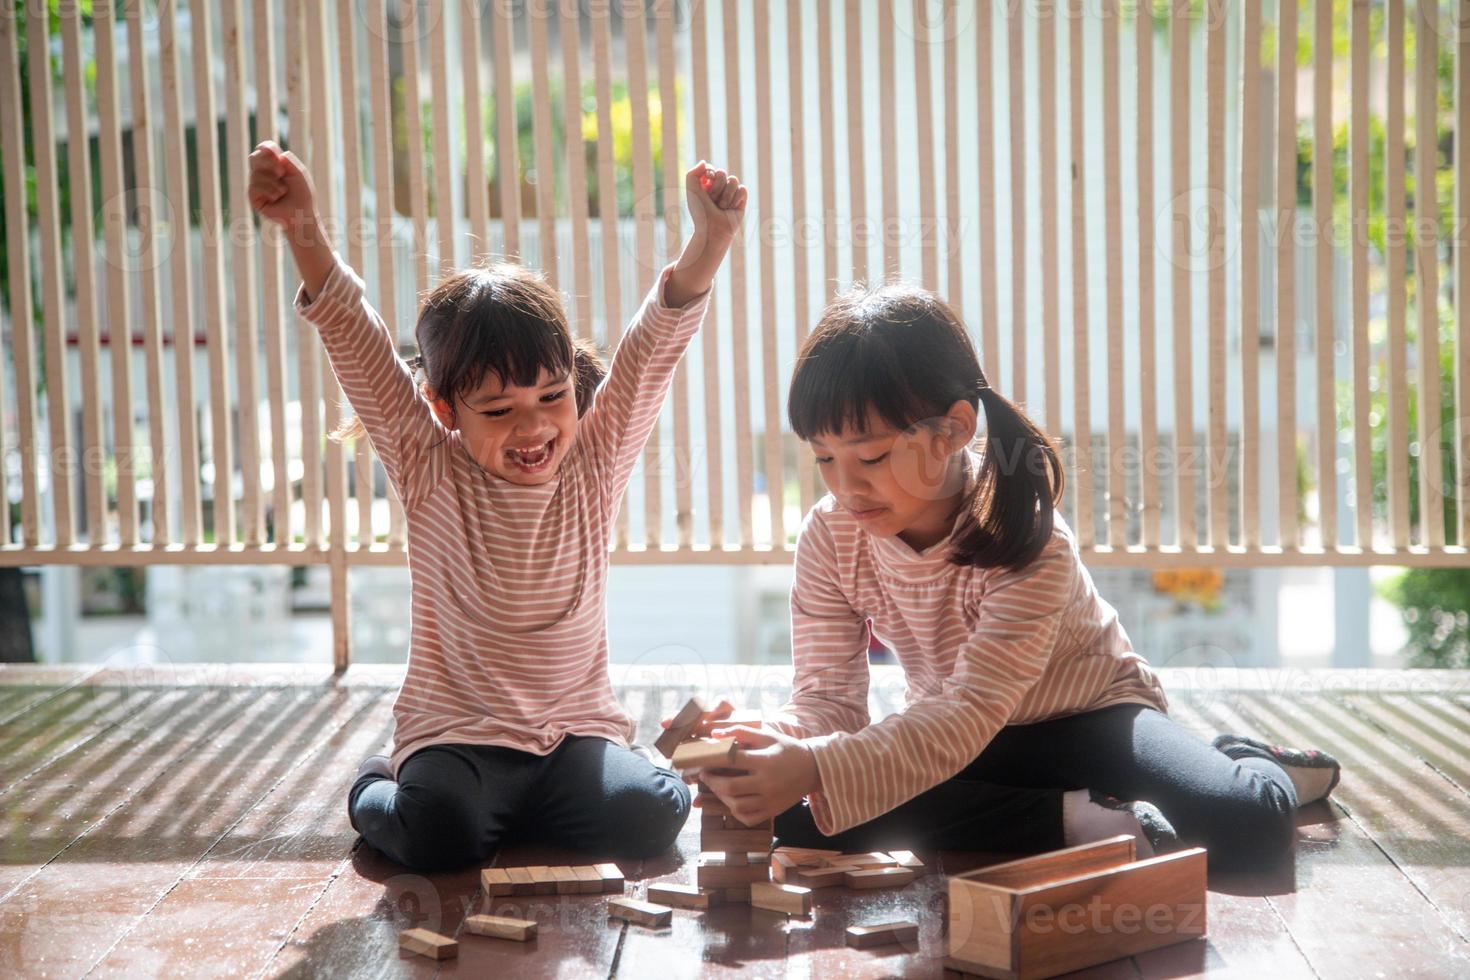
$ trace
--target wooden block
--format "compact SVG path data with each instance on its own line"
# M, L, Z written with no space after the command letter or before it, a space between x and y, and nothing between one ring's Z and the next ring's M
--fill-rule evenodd
M811 912L811 889L795 885L769 882L755 882L750 887L750 903L754 907L800 916L809 916Z
M603 878L594 866L574 866L572 870L577 875L579 885L578 894L597 894L603 892Z
M702 830L700 841L701 850L707 851L753 853L754 852L768 853L772 840L770 832L763 829L742 829L738 830Z
M720 903L720 892L712 890L702 890L692 885L662 883L648 885L647 900L676 908L705 909Z
M513 883L506 869L498 868L486 868L481 871L481 885L487 897L508 896L513 894Z
M403 950L437 960L457 957L458 943L453 939L422 928L413 928L399 933L400 946Z
M787 855L800 867L824 865L829 858L834 858L840 855L841 851L820 849L789 847L780 847L775 849L775 853L781 853Z
M771 880L778 882L785 883L789 880L794 880L798 867L795 862L790 856L777 852L773 852L770 861Z
M1206 851L1197 847L1141 861L1132 860L1133 840L1119 837L953 876L948 884L948 967L977 975L1054 976L1206 935Z
M846 929L846 941L848 946L858 948L867 948L894 943L916 943L918 935L918 924L908 921L898 921L866 926L851 926Z
M529 869L522 867L514 867L505 869L512 883L512 894L516 896L531 895L535 893L535 884L531 878Z
M905 850L887 852L889 855L894 858L898 866L912 869L917 873L923 872L925 867L922 861L913 852Z
M570 866L557 866L551 868L551 873L556 881L555 894L575 894L580 892L581 884L576 874Z
M607 900L608 916L652 928L667 926L671 921L672 911L671 907L624 897Z
M748 904L750 900L751 888L750 884L742 886L733 886L715 890L722 896L722 901L728 904Z
M680 770L688 770L708 768L716 768L728 765L733 758L737 742L732 738L720 739L696 739L683 742L678 745L671 757L673 767Z
M731 811L715 794L706 789L700 792L695 798L696 803L703 814L715 814L725 817L732 816Z
M523 942L535 939L537 932L537 923L532 920L480 914L467 917L464 921L464 928L473 934Z
M889 854L884 852L866 852L855 854L842 854L826 859L823 863L832 866L840 865L861 868L895 867L899 862Z
M698 697L690 699L673 718L668 726L654 743L654 747L666 757L671 759L677 746L687 738L700 722L706 712L706 708Z
M737 829L739 824L733 817L715 812L701 811L700 816L700 828L702 833L714 830Z
M556 893L556 879L552 874L549 866L530 866L527 868L534 886L534 893L539 895L552 894Z
M697 885L702 889L712 889L747 886L753 882L769 880L770 869L765 863L732 866L721 862L707 861L702 858L696 870Z
M793 879L794 883L810 888L816 888L833 887L845 884L845 876L848 872L862 869L838 866L840 867L823 867L797 868Z
M606 893L621 893L624 889L624 878L621 871L616 864L608 862L596 864L594 868L601 879L602 891Z
M904 886L914 881L916 875L911 869L892 867L851 870L846 872L843 877L844 884L850 889L861 890Z

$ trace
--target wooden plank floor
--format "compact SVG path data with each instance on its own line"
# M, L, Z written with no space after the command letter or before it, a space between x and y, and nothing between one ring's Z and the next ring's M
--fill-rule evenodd
M357 762L387 741L400 668L354 668L337 677L324 667L205 666L117 669L0 667L0 974L8 976L520 976L672 978L715 975L877 977L942 975L945 875L1007 858L980 852L924 854L934 871L906 889L871 893L819 890L811 920L790 919L737 904L704 913L677 911L670 929L648 930L607 920L599 896L484 900L475 869L433 876L408 872L361 845L345 820L345 793ZM1176 718L1205 735L1230 729L1336 752L1346 768L1334 801L1301 810L1295 864L1270 875L1211 877L1209 938L1094 968L1091 977L1470 975L1470 672L1164 672ZM777 668L639 668L614 674L645 741L694 688L769 707L784 701L786 674ZM458 936L465 916L481 910L534 918L542 925L529 945L462 935L459 959L442 964L398 954L397 931L415 924ZM687 824L673 851L656 860L622 865L634 894L653 881L690 882L698 845L697 819ZM846 949L844 927L893 918L921 921L918 943L870 951ZM497 855L499 865L585 863L594 856L523 846ZM895 709L903 683L878 668L874 716Z

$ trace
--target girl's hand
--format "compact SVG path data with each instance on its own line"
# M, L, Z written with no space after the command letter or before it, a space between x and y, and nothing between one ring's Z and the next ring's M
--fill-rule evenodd
M723 802L742 823L753 825L769 820L799 802L803 797L819 788L819 775L814 754L798 740L781 733L744 726L737 726L726 730L716 729L715 734L733 736L739 744L733 767L702 771L698 779Z
M748 193L737 177L701 161L686 173L686 199L694 224L694 232L686 243L673 272L665 286L664 305L676 308L683 306L707 291L735 236L743 219Z
M295 154L284 150L275 142L267 140L260 143L249 157L248 197L252 207L266 220L283 228L309 299L318 296L335 262L332 248L323 229L315 205L315 196L310 175Z

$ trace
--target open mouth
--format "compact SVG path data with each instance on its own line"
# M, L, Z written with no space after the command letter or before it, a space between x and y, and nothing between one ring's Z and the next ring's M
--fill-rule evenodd
M529 448L512 448L505 451L506 458L515 468L527 474L533 475L544 473L552 461L555 439L537 446Z

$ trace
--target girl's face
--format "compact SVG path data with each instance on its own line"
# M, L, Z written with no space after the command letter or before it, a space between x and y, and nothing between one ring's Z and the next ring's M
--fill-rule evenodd
M963 490L964 473L961 453L975 436L976 412L967 402L957 401L945 416L900 430L872 415L864 430L828 433L809 441L821 475L840 506L856 518L867 533L880 537L898 536L916 550L923 550L949 535Z
M573 376L569 372L549 373L543 367L534 386L505 385L497 374L486 374L479 387L461 396L453 408L443 399L432 399L432 404L443 425L460 431L465 447L484 470L513 484L532 486L548 483L556 474L576 438L578 417Z

